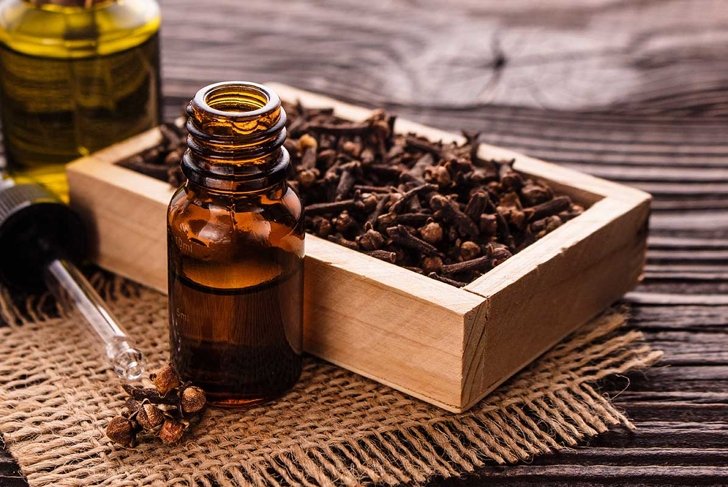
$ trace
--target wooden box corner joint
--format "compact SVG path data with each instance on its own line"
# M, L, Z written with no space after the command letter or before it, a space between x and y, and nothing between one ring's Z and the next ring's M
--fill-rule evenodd
M459 289L308 234L306 238L305 287L305 349L314 355L456 413L466 410L507 379L632 288L639 281L644 263L650 198L649 194L493 146L481 145L481 158L514 159L516 170L547 182L557 191L587 205L589 209L465 287ZM68 166L71 201L92 226L98 265L166 293L166 209L173 191L167 184L115 164L156 144L162 139L158 129L154 129L77 161ZM371 111L283 85L269 83L283 100L299 100L308 107L333 107L339 116L353 120L365 120ZM461 140L457 135L398 119L395 129L399 132L413 132L435 140Z

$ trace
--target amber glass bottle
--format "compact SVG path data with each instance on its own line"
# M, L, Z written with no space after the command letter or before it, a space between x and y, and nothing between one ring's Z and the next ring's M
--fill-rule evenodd
M155 0L3 0L0 4L0 106L2 117L4 143L10 171L18 182L39 182L64 198L67 192L64 164L72 160L157 125L160 119L158 30L160 25L159 8Z
M168 212L168 259L171 355L175 366L183 378L202 385L214 405L241 406L271 399L288 390L297 380L301 371L304 232L301 201L285 180L290 157L284 147L286 115L276 94L262 85L244 82L225 82L208 86L199 91L188 106L188 147L181 164L188 181L173 195Z

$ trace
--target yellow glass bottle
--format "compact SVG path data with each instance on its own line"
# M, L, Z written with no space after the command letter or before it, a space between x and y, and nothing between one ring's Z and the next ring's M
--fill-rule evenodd
M65 163L155 126L160 122L159 33L160 17L158 4L152 0L5 0L0 5L0 102L5 150L9 170L16 180L38 182L64 198L68 195L64 167Z
M180 376L203 387L211 403L231 407L248 405L274 398L293 386L301 373L304 233L302 204L285 179L289 169L289 154L283 146L286 136L286 115L277 95L265 86L246 82L225 82L208 86L199 91L188 107L188 148L180 164L188 181L172 196L168 211L168 261L171 359Z

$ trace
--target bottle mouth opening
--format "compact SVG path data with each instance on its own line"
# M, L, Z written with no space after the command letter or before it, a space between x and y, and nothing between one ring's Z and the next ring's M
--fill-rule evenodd
M267 87L256 83L240 81L231 81L213 84L201 89L195 97L195 103L204 110L212 114L237 119L253 119L274 111L280 106L280 101L277 95Z
M210 85L199 90L187 108L188 149L181 167L190 180L199 172L200 177L210 180L216 178L226 184L224 180L249 182L258 177L264 167L284 161L287 168L288 157L280 149L286 138L286 115L277 94L264 85L242 81L228 81Z

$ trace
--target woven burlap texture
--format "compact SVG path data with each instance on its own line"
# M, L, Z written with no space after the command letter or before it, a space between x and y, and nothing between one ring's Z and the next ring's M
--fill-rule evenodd
M50 318L38 312L37 303L30 303L22 311L0 298L0 315L11 326L0 329L0 431L31 486L242 485L352 485L371 482L391 484L423 482L430 478L459 476L484 465L512 463L571 446L616 425L633 426L593 385L595 380L647 366L658 360L661 354L643 343L640 332L619 330L626 317L614 311L588 324L465 414L453 415L347 371L308 357L301 381L287 396L273 403L243 411L209 410L201 427L183 444L171 447L150 441L130 451L113 446L104 435L104 427L125 403L117 381L102 359L93 341L72 318ZM116 279L102 284L115 312L157 366L166 357L167 341L166 297Z

